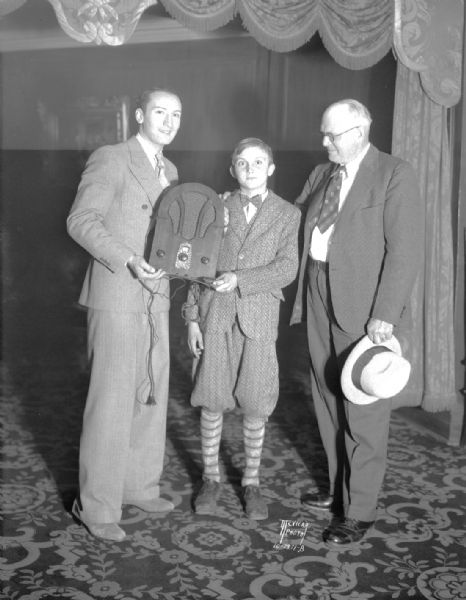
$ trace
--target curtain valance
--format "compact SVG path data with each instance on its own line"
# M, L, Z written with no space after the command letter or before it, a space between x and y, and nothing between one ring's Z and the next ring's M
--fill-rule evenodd
M461 94L461 78L464 0L343 0L159 0L171 16L188 28L203 32L212 31L225 25L239 15L244 26L259 43L270 50L280 52L296 50L318 32L331 56L342 66L351 69L363 69L377 63L393 46L399 60L410 69L419 72L423 88L432 100L449 108L458 102ZM136 28L141 16L148 7L157 4L157 0L48 0L54 9L60 26L72 38L83 43L121 45L128 41ZM0 0L0 17L20 7L26 0Z
M199 0L195 3L190 0L163 0L163 5L170 14L185 26L206 31L215 29L225 24L239 14L245 27L260 44L273 51L284 52L295 50L305 43L318 31L325 45L335 61L347 68L360 69L373 65L384 56L391 47L393 26L393 2L385 0Z

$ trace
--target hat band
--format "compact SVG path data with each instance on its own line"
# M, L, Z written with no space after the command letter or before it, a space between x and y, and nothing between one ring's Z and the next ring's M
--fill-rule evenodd
M353 366L351 375L352 381L354 386L361 391L364 391L361 386L361 378L363 370L375 355L393 351L383 345L377 345L373 347L368 349L358 357Z

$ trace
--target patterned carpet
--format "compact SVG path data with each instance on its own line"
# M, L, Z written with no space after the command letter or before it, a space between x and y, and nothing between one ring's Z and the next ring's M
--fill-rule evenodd
M27 339L13 359L11 351L3 366L2 408L3 438L1 501L2 520L1 600L103 599L128 600L255 600L358 600L392 598L448 600L466 598L466 543L465 516L466 460L464 448L451 448L441 439L393 414L389 452L389 465L375 529L359 545L339 551L326 546L321 538L328 516L301 507L299 498L325 480L325 464L302 365L291 359L283 370L279 405L268 424L262 471L263 491L269 502L270 519L251 523L244 515L238 491L243 454L239 414L226 415L222 455L226 479L219 514L211 519L192 514L191 501L200 479L199 413L189 406L190 385L188 360L180 334L174 334L168 436L163 494L173 500L177 509L167 516L149 515L133 507L125 507L123 525L129 536L120 544L95 540L68 514L77 487L77 457L81 418L87 385L87 372L79 353L72 350L83 346L82 329L76 329L76 339L52 357L44 337L42 352L26 352ZM282 355L289 355L292 342L290 335L282 346Z

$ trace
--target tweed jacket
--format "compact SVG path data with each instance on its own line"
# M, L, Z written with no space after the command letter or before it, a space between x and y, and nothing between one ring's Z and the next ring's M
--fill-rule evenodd
M238 284L236 289L230 293L218 293L211 289L204 288L200 301L200 314L201 328L207 332L222 332L230 329L237 318L243 334L254 339L277 339L280 302L283 298L282 289L295 279L298 266L298 236L300 213L298 209L269 190L268 194L250 226L247 224L238 194L234 193L225 202L229 215L229 223L222 244L217 265L217 273L232 271L236 273Z
M370 317L407 328L410 323L409 299L414 280L420 268L423 246L424 214L414 171L407 162L382 152L371 145L361 164L338 217L330 243L328 253L330 291L335 317L340 327L347 332L363 331ZM295 204L303 206L307 203L307 211L304 223L303 253L300 265L297 294L291 317L291 324L302 321L306 288L304 284L311 234L317 220L329 174L334 167L333 163L327 163L314 168Z
M124 312L146 312L150 294L125 265L132 254L144 255L147 234L158 199L163 190L146 155L135 136L125 142L99 148L89 158L80 183L77 194L67 220L67 226L70 236L92 256L84 281L79 301L82 305L96 309ZM169 310L169 284L167 278L146 284L158 291L150 309L154 312ZM165 173L171 184L177 184L177 171L175 166L164 157Z

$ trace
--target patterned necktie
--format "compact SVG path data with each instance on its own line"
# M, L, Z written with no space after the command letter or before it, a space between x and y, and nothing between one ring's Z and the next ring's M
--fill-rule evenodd
M161 153L155 154L155 169L156 175L161 185L164 189L170 185L170 184L165 174L165 167Z
M324 201L323 201L320 214L316 225L323 234L329 227L335 223L338 213L341 187L344 174L347 174L344 165L339 165L333 172L330 177L325 193Z

